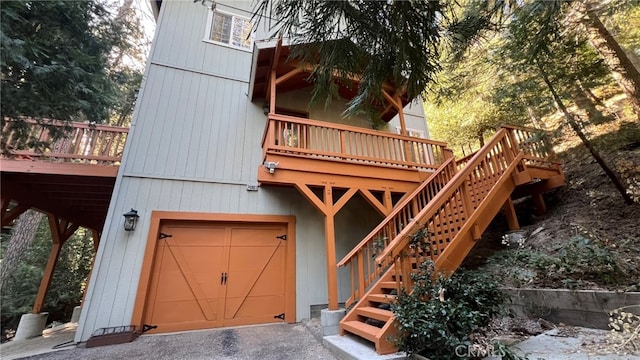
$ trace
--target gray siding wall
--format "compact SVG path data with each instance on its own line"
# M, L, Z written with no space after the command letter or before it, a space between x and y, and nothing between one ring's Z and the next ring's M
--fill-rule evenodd
M185 1L164 1L158 20L158 27L135 112L123 160L114 190L75 340L86 341L95 329L130 324L149 230L151 212L155 210L223 213L295 215L296 219L296 288L297 320L310 317L309 305L327 303L326 264L323 217L294 188L262 187L256 192L248 192L245 185L257 183L257 170L261 162L261 141L265 120L261 104L252 104L247 97L251 53L202 41L205 32L207 12L199 3ZM345 254L382 219L361 197L355 197L336 217L338 258ZM136 232L124 232L121 214L132 208L138 209L140 217ZM407 117L407 126L420 129L425 127L421 108L411 108ZM348 272L340 270L340 302L348 298ZM328 116L339 122L368 127L361 119L340 119L338 110L331 110ZM278 99L284 104L296 105L291 94ZM234 6L249 9L250 2L229 1ZM314 108L311 113L321 120L328 115Z

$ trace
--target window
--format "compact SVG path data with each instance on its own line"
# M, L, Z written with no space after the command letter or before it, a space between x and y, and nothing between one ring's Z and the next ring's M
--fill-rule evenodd
M209 29L208 40L238 48L245 49L250 49L252 44L252 25L249 19L234 15L217 11L214 11L210 19L210 25Z

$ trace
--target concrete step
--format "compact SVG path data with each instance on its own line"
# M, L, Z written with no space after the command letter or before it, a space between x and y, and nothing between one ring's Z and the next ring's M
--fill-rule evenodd
M348 321L341 323L341 328L346 331L359 336L372 342L376 342L376 337L381 330L380 328L370 325L360 321Z
M397 360L406 359L406 354L400 352L387 355L380 355L376 353L373 344L355 335L349 334L342 336L337 335L333 336L328 336L323 338L323 344L338 360Z
M393 312L387 310L371 307L363 307L355 309L358 315L373 319L386 322L393 316Z

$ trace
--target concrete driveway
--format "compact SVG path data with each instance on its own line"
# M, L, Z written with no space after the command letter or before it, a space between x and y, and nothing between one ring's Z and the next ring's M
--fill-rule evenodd
M38 341L46 341L46 348L51 349L52 345L62 344L70 338L69 334L59 334L57 344L55 338L24 340L12 347L2 346L1 355L3 359L15 358L40 359L53 360L84 359L147 359L151 360L174 359L235 359L240 360L325 359L335 360L334 356L329 352L313 334L313 330L302 324L278 324L230 328L155 335L145 335L130 343L91 348L68 347L62 350L31 356L38 346ZM15 349L16 345L21 345L21 349Z

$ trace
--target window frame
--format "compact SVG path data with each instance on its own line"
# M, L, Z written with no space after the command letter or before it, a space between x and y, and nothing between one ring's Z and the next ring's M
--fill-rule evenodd
M254 34L252 31L250 38L250 43L248 48L243 47L239 46L233 45L233 24L235 18L240 18L247 21L251 24L251 19L247 17L236 14L226 11L216 9L214 10L209 10L208 13L207 21L204 33L204 37L202 41L207 43L214 44L242 51L251 52L253 47L254 41ZM223 15L232 16L229 42L224 42L213 40L210 38L213 25L214 13L219 13Z

